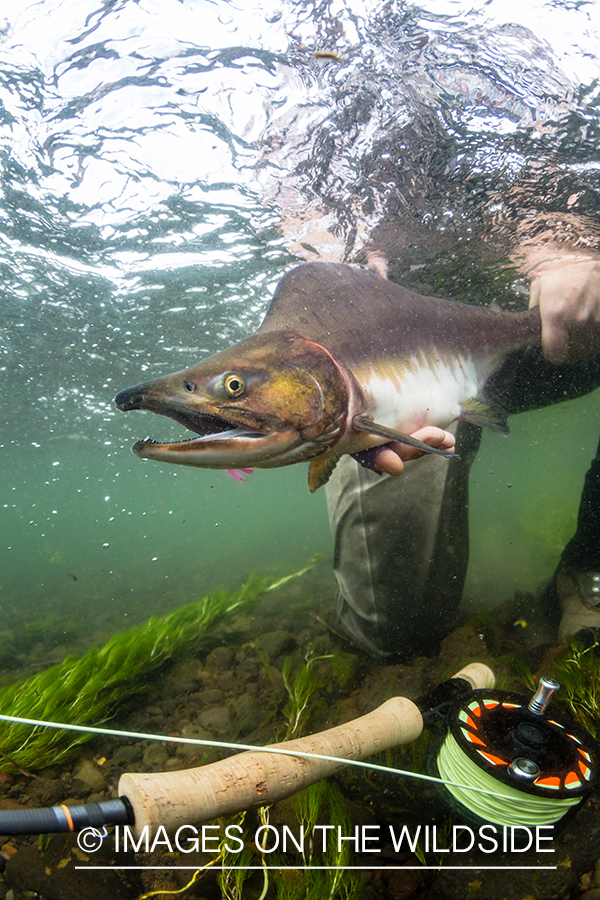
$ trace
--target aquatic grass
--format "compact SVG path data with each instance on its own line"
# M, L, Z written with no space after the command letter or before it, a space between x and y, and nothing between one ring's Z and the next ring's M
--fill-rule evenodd
M310 564L300 572L274 582L252 575L238 592L215 591L162 617L153 617L142 626L117 634L101 648L93 647L79 658L69 654L62 662L24 681L0 687L0 710L2 714L84 725L102 723L114 715L122 702L149 688L149 679L173 657L199 647L214 627L235 610L251 603L262 593L280 586L291 578L308 571ZM75 747L94 736L13 723L0 726L0 750L22 767L39 769L63 760ZM0 770L14 769L11 759L1 758Z
M310 720L317 716L322 703L310 703L311 699L323 686L327 678L328 684L333 680L343 687L350 679L352 672L350 663L351 655L338 652L318 655L310 644L305 654L304 661L293 675L291 659L286 657L282 669L282 676L288 699L283 709L283 713L288 722L283 740L291 740L307 730ZM327 672L317 670L317 664L325 661L329 663Z
M332 655L322 656L314 656L310 647L303 663L293 677L291 661L289 657L285 659L282 669L283 682L289 698L283 709L283 713L288 722L285 734L285 740L290 740L298 736L306 727L310 714L308 707L313 694L322 686L322 680L316 674L314 670L314 664L317 660L330 659Z
M570 637L565 646L549 654L549 669L547 673L559 683L560 689L552 698L552 705L561 709L575 720L597 740L600 739L600 661L599 657L600 645L597 641L589 646L585 646L574 637ZM528 691L533 694L538 686L535 678L524 661L512 653L494 660L493 667L496 672L503 667L513 670ZM497 679L496 688L504 690L516 690L510 679L506 674L504 679ZM522 693L522 688L516 687L517 692Z
M600 661L597 655L600 647L598 642L586 647L574 638L569 638L566 650L555 657L552 668L552 676L562 686L556 697L557 704L563 706L573 718L597 740L600 739Z
M326 841L326 851L318 853L319 841L309 841L302 855L301 878L293 878L294 871L277 870L272 872L276 900L325 900L329 898L339 900L359 900L365 895L365 887L360 871L349 868L353 862L353 855L348 841L340 842L334 838ZM354 826L348 805L338 786L331 781L323 780L307 787L290 798L290 805L304 835L308 837L312 835L315 825L322 821L333 822L343 835L351 834ZM332 868L317 868L315 866L327 866Z
M298 858L298 868L289 868L295 864L280 850L268 851L246 841L241 853L234 853L228 849L226 838L221 842L218 863L223 866L219 879L223 900L242 900L246 897L257 897L258 883L248 884L248 880L256 871L258 864L262 864L262 884L257 900L361 900L365 895L365 887L360 871L348 868L352 863L352 851L347 840L340 845L335 838L328 840L324 851L320 851L321 841L312 839L315 826L320 822L327 821L339 826L342 834L351 834L353 827L350 812L346 801L337 785L327 780L322 780L291 796L287 801L293 820L290 825L294 833L304 835L303 848ZM266 827L271 824L271 807L266 806L256 809L257 822ZM233 822L242 825L246 816L245 812L232 818L219 820L222 827Z

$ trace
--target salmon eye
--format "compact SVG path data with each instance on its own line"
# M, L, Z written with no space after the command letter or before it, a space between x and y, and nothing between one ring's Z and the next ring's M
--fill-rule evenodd
M187 392L191 392L195 391L196 387L196 384L192 382L188 381L184 382L184 388Z
M243 378L237 373L230 373L224 377L224 386L228 394L233 397L239 397L244 393L245 385Z

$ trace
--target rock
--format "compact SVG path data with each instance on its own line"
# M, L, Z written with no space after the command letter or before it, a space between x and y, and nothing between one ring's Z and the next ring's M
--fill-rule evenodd
M296 646L296 641L294 635L287 631L279 629L274 631L263 633L257 641L257 645L266 654L269 659L274 659L284 653L293 650Z
M389 698L398 696L416 699L422 692L423 667L419 666L392 665L382 667L367 679L358 696L357 707L361 715L369 712L376 708Z
M577 900L600 900L600 888L593 888L593 889L586 891L578 896Z
M113 754L112 761L117 764L129 765L133 762L141 759L143 754L143 749L139 743L133 744L126 744L117 748Z
M259 662L253 658L251 659L245 659L236 666L236 674L240 679L245 681L257 677L260 667Z
M193 699L198 699L202 705L217 704L222 703L224 698L224 694L222 690L215 688L199 691Z
M223 671L218 677L218 683L221 690L228 692L236 692L240 687L237 676L231 671Z
M143 756L143 764L149 771L158 772L163 771L166 767L167 762L169 758L169 754L165 747L159 743L153 743L144 749Z
M106 777L104 771L99 768L92 760L86 757L81 760L75 769L74 774L75 778L81 780L90 789L97 792L103 791L106 786Z
M75 778L70 788L70 796L79 800L85 798L89 794L90 790L88 785L81 779Z
M27 795L36 807L47 807L55 805L63 800L65 793L65 786L59 779L47 778L39 778L33 780L27 787Z
M198 721L204 727L218 732L227 730L230 725L230 713L228 707L223 706L207 709L199 714Z
M206 752L206 746L199 744L191 744L185 743L176 745L176 759L180 765L182 760L188 761L197 758ZM180 729L180 733L182 737L210 741L214 740L213 733L197 724L193 725L189 723Z
M176 694L192 694L197 689L198 681L196 678L188 678L182 677L175 680L173 684L173 692Z
M187 765L190 760L196 759L204 753L206 753L206 747L202 744L176 744L175 766L181 765L183 760ZM193 738L197 738L204 741L213 741L213 733L204 728L199 725L191 725L188 723L180 731L182 737ZM166 767L172 769L172 765Z
M416 872L411 870L402 871L401 869L393 872L387 883L387 891L389 900L409 900L416 895L421 887L421 880Z
M196 724L186 723L180 730L181 736L187 738L195 738L205 740L210 740L212 736L211 736L210 732ZM176 741L174 741L175 745Z
M248 733L255 727L257 719L260 719L260 708L256 697L249 693L245 693L240 696L228 701L228 706L235 721L235 729L237 733L244 735Z
M458 670L467 660L476 659L480 661L485 661L489 659L489 653L483 639L477 631L469 626L463 626L455 630L442 641L439 657L448 667L453 666Z
M206 668L211 672L217 672L217 673L226 671L231 667L234 657L234 651L228 647L219 647L210 652L206 660Z

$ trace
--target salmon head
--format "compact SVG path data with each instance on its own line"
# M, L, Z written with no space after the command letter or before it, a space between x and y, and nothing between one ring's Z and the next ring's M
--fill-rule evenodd
M163 444L148 437L134 444L132 450L138 457L203 468L276 467L327 455L343 434L348 421L350 400L356 393L352 375L337 363L326 348L291 331L277 331L264 334L259 333L185 370L127 388L116 395L115 402L120 411L146 410L172 418L196 435L190 439Z

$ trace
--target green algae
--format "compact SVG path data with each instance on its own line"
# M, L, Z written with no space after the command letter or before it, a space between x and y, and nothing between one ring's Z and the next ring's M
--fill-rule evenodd
M259 807L256 811L257 823L267 829L272 826L272 811L285 809L288 827L295 836L290 853L265 848L247 841L239 854L228 849L226 838L221 843L219 856L200 871L204 875L215 863L223 867L218 877L223 900L243 900L257 895L256 875L253 885L248 883L258 865L262 864L262 887L258 900L361 900L366 896L365 885L360 870L349 868L353 863L353 853L347 840L340 842L336 839L324 840L323 836L315 834L315 827L325 822L335 822L340 834L349 835L354 831L350 807L338 786L330 781L323 780L311 785L273 807ZM227 824L248 825L247 812L231 818L219 820L223 829ZM303 849L297 850L298 843Z
M114 716L121 704L149 688L149 679L174 657L199 647L213 628L235 610L251 603L263 592L283 584L287 579L271 582L253 575L238 592L215 591L162 617L152 617L143 626L114 635L102 648L93 647L80 658L69 655L62 662L22 682L11 684L0 689L0 713L4 715L81 725L97 725ZM20 767L40 769L63 760L75 747L94 736L17 723L0 725L0 770L13 770L15 762Z
M556 656L552 668L552 676L561 686L557 696L557 703L561 706L584 728L597 740L600 739L600 662L597 654L600 648L598 642L586 647L575 638L569 638L566 649Z

